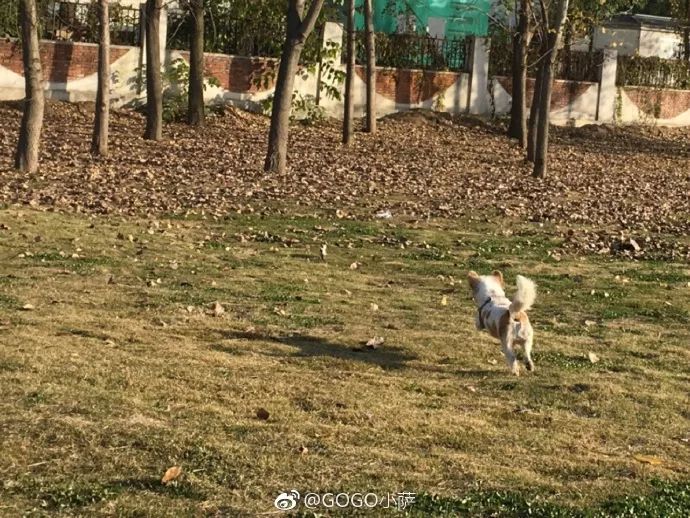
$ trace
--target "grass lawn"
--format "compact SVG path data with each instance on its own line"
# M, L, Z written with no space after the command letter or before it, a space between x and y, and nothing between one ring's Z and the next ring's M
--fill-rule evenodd
M513 221L427 220L355 221L324 214L267 215L239 214L223 219L151 219L74 215L8 206L0 214L0 516L59 514L66 516L248 516L275 512L274 500L282 491L417 493L408 515L572 515L686 516L690 506L690 325L690 266L668 262L636 262L595 255L551 257L561 240L549 225ZM508 372L496 341L474 330L474 310L464 278L468 268L483 272L501 268L510 287L518 273L533 277L540 289L534 311L536 372L516 378ZM159 480L171 465L185 470L179 480L164 486ZM379 335L386 340L380 348L359 350L362 343ZM326 262L318 257L322 243L328 243ZM259 408L268 411L268 419L257 418ZM381 508L366 515L394 514Z

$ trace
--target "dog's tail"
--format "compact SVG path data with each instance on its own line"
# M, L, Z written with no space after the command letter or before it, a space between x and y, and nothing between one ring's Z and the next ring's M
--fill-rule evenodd
M514 315L520 312L529 310L532 306L536 299L536 286L533 281L525 277L519 275L516 277L517 291L510 305L509 310L510 314Z

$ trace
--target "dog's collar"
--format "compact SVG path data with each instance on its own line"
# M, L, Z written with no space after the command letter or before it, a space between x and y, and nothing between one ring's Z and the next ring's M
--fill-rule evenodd
M480 327L480 329L484 329L485 327L484 320L482 314L483 309L492 301L491 297L488 297L478 309L478 315Z

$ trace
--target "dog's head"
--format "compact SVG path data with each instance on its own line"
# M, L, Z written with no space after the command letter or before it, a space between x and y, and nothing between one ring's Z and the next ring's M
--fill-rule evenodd
M479 305L483 304L486 299L498 295L504 295L504 281L502 273L495 269L490 275L481 276L474 271L470 271L467 276L475 304Z

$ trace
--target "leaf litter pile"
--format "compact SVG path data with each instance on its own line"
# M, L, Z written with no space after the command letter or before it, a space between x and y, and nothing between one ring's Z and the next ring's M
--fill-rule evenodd
M382 214L413 219L436 217L506 222L512 219L550 224L563 241L563 252L609 254L630 257L681 259L690 257L687 238L690 228L690 133L684 128L586 126L582 128L554 128L547 179L534 180L518 146L505 137L500 126L470 118L416 111L385 117L376 138L358 133L351 149L340 147L340 126L335 122L319 126L294 125L292 129L288 172L285 176L267 175L262 170L268 123L264 117L232 109L210 119L208 127L200 131L181 124L166 125L162 142L143 141L143 116L126 110L112 112L109 159L95 161L89 153L93 106L49 102L47 106L39 174L29 178L12 170L12 156L21 115L16 103L0 104L0 202L32 204L82 212L113 213L152 216L198 213L220 217L232 212L277 211L286 206L333 211L345 217L373 217Z

